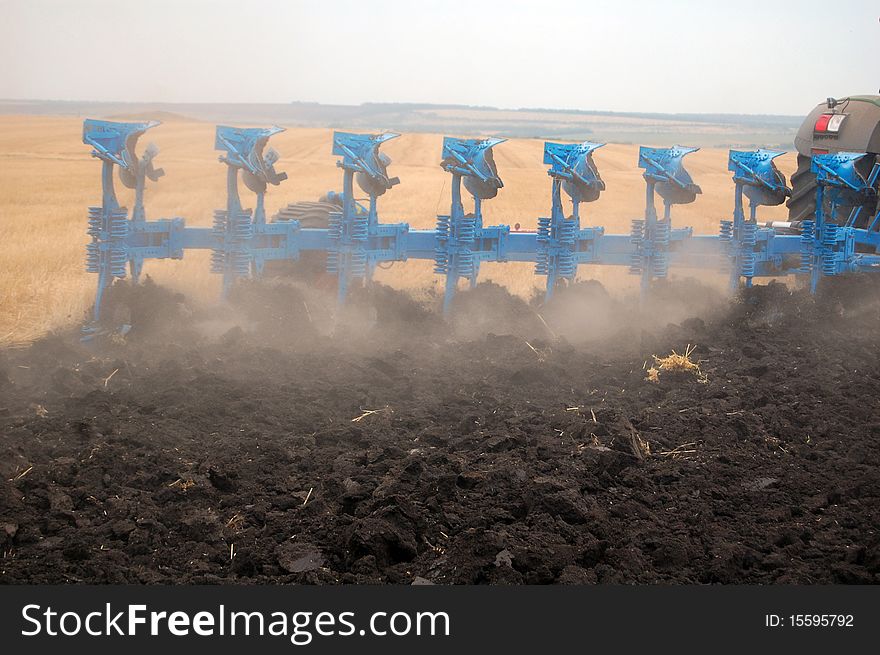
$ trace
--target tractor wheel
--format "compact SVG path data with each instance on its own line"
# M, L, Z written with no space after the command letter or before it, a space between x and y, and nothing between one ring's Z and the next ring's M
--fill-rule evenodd
M811 158L798 153L797 161L798 165L797 171L791 176L792 196L786 203L789 210L789 220L793 222L813 219L815 212L815 193L817 185L815 176L810 170Z
M810 170L811 158L798 154L798 170L791 176L792 194L787 204L789 211L789 221L813 220L815 216L815 194L817 186L816 177ZM880 201L870 197L866 202L854 227L866 228L869 221L875 215L880 205ZM867 178L870 173L870 168L873 164L873 159L866 156L857 166L862 176ZM845 218L853 207L841 206L838 210L838 222L842 221L841 217ZM826 211L829 209L826 198Z
M290 204L278 211L271 221L275 222L299 220L302 228L325 228L329 226L329 213L341 211L341 207L337 204L324 201L310 202L309 200Z

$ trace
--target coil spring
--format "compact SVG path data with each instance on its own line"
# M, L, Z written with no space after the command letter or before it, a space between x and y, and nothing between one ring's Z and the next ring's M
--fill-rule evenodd
M213 223L213 230L214 234L223 238L223 245L212 249L211 258L211 269L213 273L225 274L230 273L235 276L247 276L250 270L251 256L247 249L247 243L253 236L252 210L243 210L230 215L228 211L223 209L214 210Z
M749 278L755 277L756 255L754 252L742 252L740 259L740 275Z
M644 240L645 226L645 221L640 219L636 219L631 221L631 228L630 239L631 243L638 245L642 244Z
M95 238L99 237L102 229L102 207L89 207L88 214L88 224L89 226L87 231L89 235Z
M90 273L98 273L100 264L100 255L98 243L88 243L86 246L86 271Z
M832 253L825 253L822 257L822 273L826 276L835 276L838 272L836 259Z
M549 274L549 253L544 249L539 249L536 253L536 261L534 270L536 275L545 275Z
M235 251L230 254L230 268L237 276L245 276L249 273L250 259L249 254L241 251Z
M464 217L458 221L457 228L455 231L455 236L458 242L467 243L474 242L476 235L476 219L473 217Z
M570 245L575 243L576 239L576 234L578 225L576 221L568 219L565 219L558 224L558 241L563 244Z
M111 247L110 254L110 272L113 277L120 278L124 278L126 275L126 266L128 259L126 248L121 245Z
M249 240L253 235L253 224L251 218L251 210L245 210L235 214L231 219L228 228L233 238L239 241Z
M350 278L362 278L366 276L367 264L367 253L363 250L359 248L346 252L341 252L338 250L328 250L326 269L329 274L341 274L347 271Z
M475 261L473 253L469 250L463 250L457 253L457 274L461 277L469 278L475 274Z
M632 253L630 257L629 274L640 275L643 269L643 256L639 253Z
M642 249L644 244L645 230L645 221L640 219L633 219L631 223L630 242L636 246L636 251L630 255L629 274L640 275L643 269L643 260Z
M126 265L128 261L128 254L124 239L128 233L128 220L127 208L118 208L111 211L106 215L101 207L89 207L88 233L92 238L92 242L86 245L86 271L90 273L98 273L105 268L112 277L121 278L126 277Z
M720 231L719 233L721 241L726 243L731 241L733 234L733 222L729 220L721 220L720 223Z
M838 239L838 226L835 224L825 224L822 237L822 244L826 246L834 246Z
M120 214L114 214L110 219L110 239L123 239L127 236L129 223L125 211Z
M367 256L364 250L359 249L350 253L350 273L352 277L361 278L366 277L367 261Z
M97 243L91 243L86 245L86 271L90 273L100 273L104 265L106 265L111 276L118 278L124 278L126 274L125 266L127 262L127 256L124 247L116 246L112 246L104 250L101 249L101 245Z
M537 242L536 255L535 274L540 275L548 275L550 270L550 248L552 225L552 219L547 217L542 217L538 219L536 242Z
M653 268L653 275L658 278L663 278L667 277L669 264L667 252L654 252L652 270Z
M331 240L337 240L342 238L342 214L337 212L329 213L328 220L328 235Z
M215 234L222 234L226 232L227 222L227 214L226 210L219 209L214 211L213 220L213 229Z
M572 278L575 276L577 268L574 254L569 251L564 251L559 253L557 263L557 271L559 276L566 278Z
M447 252L441 249L435 249L434 259L435 263L434 270L435 274L446 274L448 271L448 264L449 260Z
M126 237L128 233L127 209L123 208L119 208L110 212L107 221L106 238L111 239L122 239ZM87 233L94 238L100 239L105 232L104 214L101 207L89 207L88 229Z
M357 215L352 219L351 226L351 239L357 241L366 241L368 237L369 226L368 225L368 217L365 215Z
M536 240L540 243L546 243L550 240L551 226L551 219L549 218L543 217L538 219Z
M437 238L441 239L445 239L449 237L450 220L450 216L437 216L436 228Z
M222 250L217 249L212 251L211 256L211 273L223 273L226 268L226 253Z
M813 267L814 241L814 231L815 225L814 221L806 220L802 222L801 232L800 257L801 259L800 272L805 273L811 272Z
M251 217L251 210L244 210L235 214L230 216L227 210L221 209L214 210L213 221L213 231L215 235L226 236L236 239L246 239L251 237L253 233L253 227Z
M744 246L754 246L757 242L757 224L752 222L747 222L742 225L741 232L741 240Z
M656 245L663 248L669 244L671 232L671 227L669 221L658 221L656 224L654 239L653 240Z

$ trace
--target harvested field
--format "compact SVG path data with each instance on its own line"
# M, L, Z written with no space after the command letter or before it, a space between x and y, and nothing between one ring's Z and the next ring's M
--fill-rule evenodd
M322 300L293 286L265 283L242 290L224 310L205 311L160 286L113 289L110 314L129 313L136 327L127 338L87 350L70 331L0 354L0 541L0 582L187 583L414 583L880 583L880 428L876 400L880 395L880 287L859 278L825 284L816 300L778 284L751 289L730 305L697 283L662 284L642 314L590 282L567 289L557 306L538 308L490 283L461 295L449 325L405 294L382 286L356 299L345 329L326 335ZM646 381L651 362L675 350L699 363L701 376L670 370ZM585 307L586 324L561 307Z

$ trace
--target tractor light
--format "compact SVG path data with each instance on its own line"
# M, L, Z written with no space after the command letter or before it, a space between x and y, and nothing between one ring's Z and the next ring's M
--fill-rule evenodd
M819 116L814 125L814 134L829 136L837 136L846 117L846 114L823 114Z

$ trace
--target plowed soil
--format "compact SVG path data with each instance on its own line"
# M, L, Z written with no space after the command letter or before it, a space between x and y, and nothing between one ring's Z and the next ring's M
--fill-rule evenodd
M450 322L395 291L380 287L359 295L331 334L332 311L294 286L265 284L240 288L225 308L207 313L154 285L113 288L108 322L133 324L129 334L82 345L76 333L58 334L0 356L0 581L7 583L68 582L113 583L880 583L880 286L858 278L824 286L817 299L777 284L752 289L729 301L694 283L660 286L641 312L588 282L568 289L549 307L528 304L489 284L460 295ZM690 343L699 372L661 371L656 383L645 379L654 355L684 352Z

